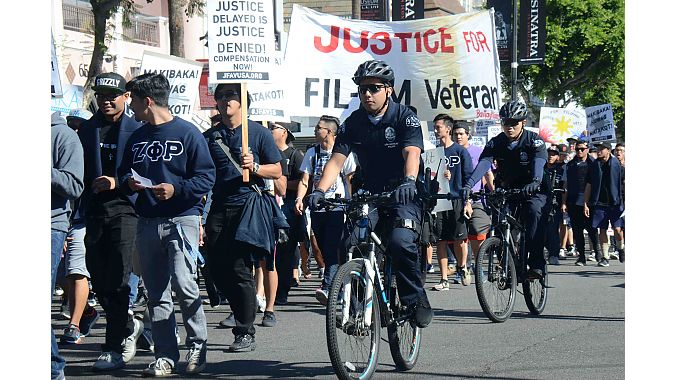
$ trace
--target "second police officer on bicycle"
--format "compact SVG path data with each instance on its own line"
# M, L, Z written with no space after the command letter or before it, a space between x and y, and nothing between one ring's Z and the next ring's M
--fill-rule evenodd
M356 153L362 168L364 184L363 188L373 194L394 190L395 203L388 211L389 217L380 216L382 222L392 222L386 252L392 259L402 305L415 307L416 324L420 327L426 327L431 321L433 313L423 286L418 244L422 211L422 204L416 190L416 185L423 148L423 138L419 120L407 106L396 103L393 99L394 71L386 62L371 60L360 64L352 79L358 86L360 107L351 114L340 127L331 158L326 165L319 184L308 198L309 207L316 209L324 198L325 192L335 181L348 155L352 152ZM370 222L377 224L379 216L374 214Z
M509 101L501 107L499 114L501 121L503 132L491 139L486 145L482 153L478 164L463 190L463 197L468 198L471 193L471 188L491 167L494 159L497 164L496 187L506 189L522 189L525 198L521 206L522 220L524 224L526 241L525 246L528 253L528 277L532 279L542 279L545 273L544 244L544 230L547 220L547 215L543 215L543 209L546 203L547 197L544 191L540 189L547 155L544 141L535 133L524 129L528 115L528 111L525 104L517 101Z

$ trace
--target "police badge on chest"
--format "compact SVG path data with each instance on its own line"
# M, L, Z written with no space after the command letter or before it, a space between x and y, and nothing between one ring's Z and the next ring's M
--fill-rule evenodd
M396 139L396 132L394 128L392 127L387 127L384 132L386 142L384 143L385 147L389 148L393 148L397 146L399 144L395 141Z
M527 166L528 164L528 155L527 153L522 151L521 153L520 151L520 164L523 166Z

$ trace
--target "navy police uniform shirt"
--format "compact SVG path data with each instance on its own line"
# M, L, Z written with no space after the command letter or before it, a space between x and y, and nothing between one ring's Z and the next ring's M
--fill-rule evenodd
M216 167L216 181L212 191L212 209L224 206L243 206L249 193L253 191L250 185L257 184L262 190L265 186L264 179L252 173L249 176L249 183L245 184L238 169L226 155L221 147L215 140L222 139L223 144L229 147L232 158L240 164L242 152L242 126L232 129L227 127L220 123L204 132L212 158ZM260 165L277 163L281 161L282 157L269 130L258 123L248 120L249 150L254 155L254 161Z
M480 160L487 158L497 160L497 165L498 173L496 177L496 186L503 188L520 188L532 182L534 178L534 168L533 168L535 157L547 161L547 154L544 141L534 132L524 129L522 134L519 139L512 143L503 132L490 140L486 145L480 157Z
M423 151L423 138L419 119L407 106L397 103L390 97L387 110L376 126L370 121L367 113L362 106L351 114L340 127L332 153L339 153L347 157L353 151L357 156L362 170L364 181L364 188L372 193L378 193L391 190L404 180L404 161L402 153L403 148L410 146L418 147Z

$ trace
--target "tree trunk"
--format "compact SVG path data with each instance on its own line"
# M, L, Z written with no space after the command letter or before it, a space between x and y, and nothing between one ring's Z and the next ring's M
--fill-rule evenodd
M107 22L110 17L120 6L121 0L90 0L94 17L94 45L87 78L84 89L83 100L83 107L86 109L93 99L93 92L91 87L96 76L102 73L102 68L104 55L107 50L105 41L107 26Z
M169 14L168 21L169 19L170 50L170 54L176 56L181 57L185 56L183 40L184 40L183 24L184 22L184 12L185 0L168 0L169 8Z

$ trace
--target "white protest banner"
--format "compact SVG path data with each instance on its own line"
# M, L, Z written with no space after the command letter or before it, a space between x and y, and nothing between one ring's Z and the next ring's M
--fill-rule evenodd
M51 95L58 98L63 96L63 92L60 77L60 73L59 69L57 56L54 42L53 35L52 36L51 59Z
M586 116L584 112L576 109L566 108L562 108L542 107L540 112L539 129L539 136L546 142L557 144L566 143L566 139L572 136L578 137L582 135L586 128Z
M589 138L591 143L607 141L616 141L616 137L611 104L604 104L602 105L594 106L585 108L587 123L587 129Z
M275 46L273 2L261 0L207 0L208 25L209 75L209 83L225 83L263 81L268 81L272 79L272 72L275 68L274 58Z
M444 154L444 147L437 147L437 148L425 151L421 156L425 169L430 168L432 178L437 178L440 186L438 193L441 194L446 194L450 191L449 182L443 175L443 173L447 166L447 159ZM452 204L450 200L441 199L437 200L437 204L433 210L433 212L452 210Z
M479 118L497 119L500 105L500 81L499 64L494 37L493 14L491 10L425 19L391 22L383 21L349 20L325 14L294 4L285 58L285 77L287 81L287 97L292 114L297 116L329 114L343 119L359 106L357 87L351 80L359 64L373 59L386 61L393 69L395 76L395 99L401 103L416 106L420 120L433 120L438 113L448 113L456 120L467 120Z
M201 63L173 56L160 54L148 51L144 51L140 70L141 74L150 72L163 74L168 79L170 86L169 103L168 107L172 115L180 117L191 122L193 112L198 93L199 82L203 65Z
M286 109L284 83L278 79L270 82L252 82L248 89L252 99L248 109L249 119L257 121L290 122L290 114ZM283 61L281 52L274 52L276 67L281 67Z
M51 112L59 111L64 116L68 115L73 110L82 108L84 94L84 90L82 86L79 86L64 84L62 88L63 96L61 97L52 97L50 107Z

